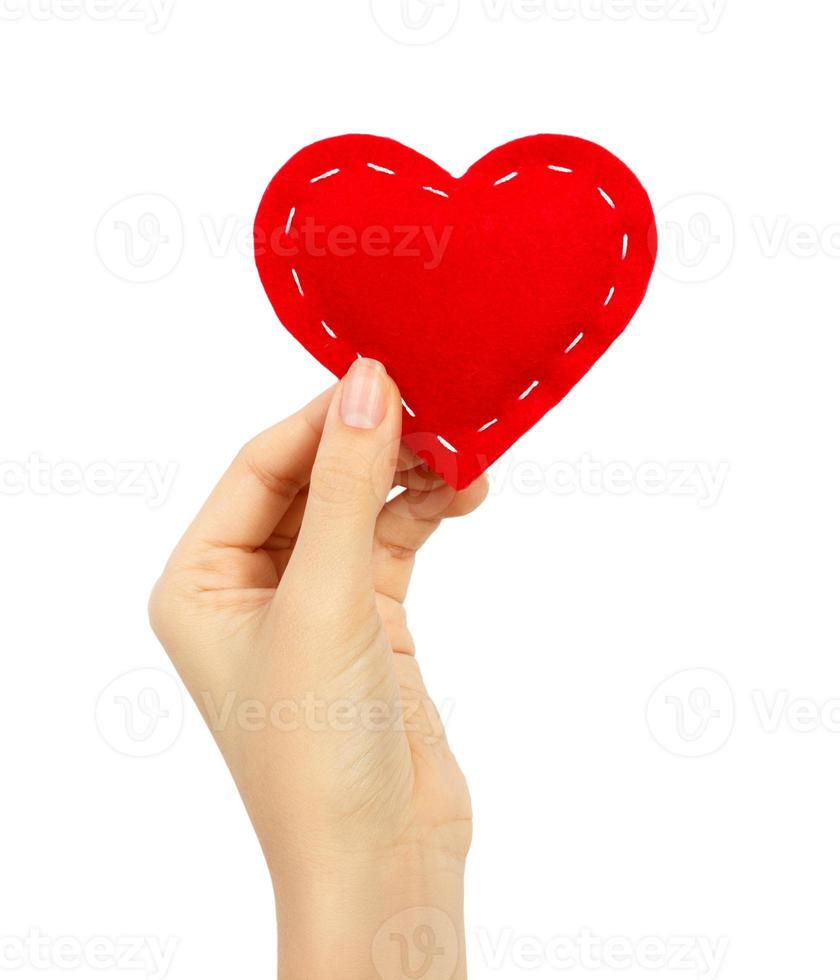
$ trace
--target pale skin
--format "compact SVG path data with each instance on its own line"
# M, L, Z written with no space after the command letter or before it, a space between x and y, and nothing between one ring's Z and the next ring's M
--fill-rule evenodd
M465 976L462 875L473 829L468 789L423 683L403 605L418 550L445 518L465 515L480 505L488 490L484 478L457 494L400 448L402 406L396 386L376 361L358 360L344 379L295 415L253 439L241 450L176 548L150 597L151 623L209 725L231 771L264 851L276 895L280 980L402 980L412 974L428 980L462 980ZM393 485L408 488L386 503Z

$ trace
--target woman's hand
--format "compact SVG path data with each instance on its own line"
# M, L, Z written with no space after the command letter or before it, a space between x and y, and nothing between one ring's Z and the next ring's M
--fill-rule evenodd
M403 606L416 552L445 517L468 513L487 495L484 479L458 494L399 449L402 410L399 392L378 361L358 360L340 384L244 447L176 548L149 603L152 623L223 751L262 844L277 895L281 977L401 980L412 975L429 980L465 976L462 909L464 864L472 833L469 793L422 680ZM393 483L410 488L386 504Z

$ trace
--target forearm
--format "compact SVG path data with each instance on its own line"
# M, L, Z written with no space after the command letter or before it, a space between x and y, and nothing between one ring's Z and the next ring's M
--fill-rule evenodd
M462 868L430 869L426 861L414 861L398 867L379 866L318 878L307 876L277 889L279 956L279 980L372 980L405 980L409 977L422 977L426 980L463 980L467 977L464 938Z

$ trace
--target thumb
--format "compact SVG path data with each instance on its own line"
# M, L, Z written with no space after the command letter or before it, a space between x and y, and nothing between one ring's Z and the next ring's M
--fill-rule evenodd
M352 600L362 594L373 593L372 561L374 533L377 519L391 489L398 456L402 423L400 394L380 362L369 359L357 359L338 386L329 409L322 438L312 472L306 509L291 564L287 572L296 573L292 565L302 566L303 582L317 591L328 592L331 598Z

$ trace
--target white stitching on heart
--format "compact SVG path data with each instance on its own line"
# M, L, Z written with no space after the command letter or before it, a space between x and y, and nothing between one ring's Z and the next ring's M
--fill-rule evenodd
M514 171L502 177L495 181L493 186L499 186L512 180L519 175L519 171Z
M335 168L313 178L309 182L313 184L341 173L341 168ZM369 162L367 167L377 172L396 176L395 170ZM612 209L617 210L615 200L599 185L597 191ZM496 180L493 186L500 186L519 176L519 171L514 171ZM527 389L518 396L519 402L528 397L541 383L535 379ZM629 248L629 235L625 232L622 239L622 247L621 258L623 262L627 257ZM584 333L580 332L564 350L564 354L570 353L583 339ZM423 190L448 199L450 194L429 185L423 185ZM292 268L292 276L301 298L305 295L297 270ZM440 444L453 453L458 453L457 449L441 435L435 436ZM549 170L564 174L573 174L573 169L557 165L547 165ZM488 430L499 422L499 418L494 418L480 427L477 432L482 433ZM290 233L296 210L294 206L290 210L286 228L286 235ZM604 307L608 307L616 294L616 286L612 286L604 303ZM334 331L322 320L321 325L331 339L338 340ZM402 398L402 407L411 418L416 418L416 414ZM357 352L356 357L361 359L363 355Z
M396 175L396 170L370 162L367 162L367 167L377 172L389 175ZM426 191L444 198L449 198L449 194L437 188L427 185L422 187L422 190ZM517 174L513 174L504 180L511 179Z
M580 332L577 336L569 345L565 350L564 354L570 353L584 337L584 333Z
M336 175L340 172L340 168L335 168L319 175L313 178L308 183L313 184Z
M600 185L597 189L603 198L612 209L616 210L616 204L612 198Z

